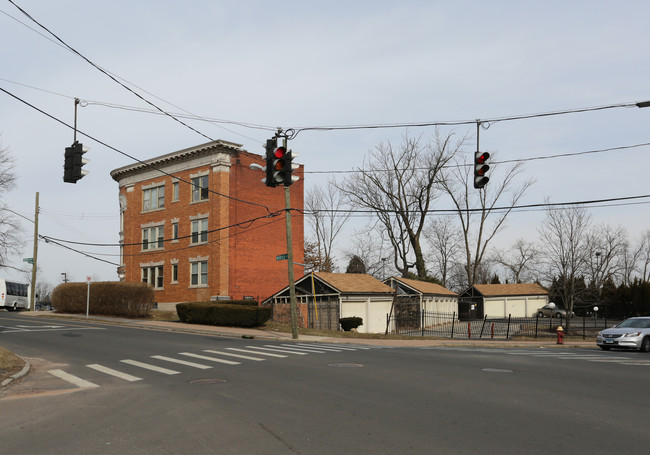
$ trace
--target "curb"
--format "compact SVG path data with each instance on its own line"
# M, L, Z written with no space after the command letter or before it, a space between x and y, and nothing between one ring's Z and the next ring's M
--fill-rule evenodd
M31 366L29 362L23 358L21 356L21 359L25 361L25 364L21 370L21 371L11 376L4 380L0 383L0 387L5 387L15 380L18 380L22 378L27 375L31 368Z

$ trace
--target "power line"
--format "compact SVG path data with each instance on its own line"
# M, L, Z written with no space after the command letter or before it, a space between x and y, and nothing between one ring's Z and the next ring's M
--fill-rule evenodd
M141 95L123 83L110 73L99 66L64 41L58 36L38 21L23 9L14 3L13 0L7 0L27 17L36 24L48 33L64 46L103 74L128 91L140 99L160 112L189 129L211 141L216 141L214 139L175 117Z
M105 142L86 133L81 130L77 129L76 132L110 149L139 163L157 171L164 175L174 178L181 182L192 185L192 182L186 180L163 170L150 163L141 160L108 144ZM0 86L0 91L1 91L55 121L71 129L75 129L73 126L39 108L8 91ZM231 200L264 208L270 213L270 209L264 205L236 198L232 196L220 193L210 189L205 189L209 192Z

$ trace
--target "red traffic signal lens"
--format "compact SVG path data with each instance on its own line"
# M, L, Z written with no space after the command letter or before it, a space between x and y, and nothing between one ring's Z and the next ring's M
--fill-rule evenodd
M278 147L274 152L274 156L279 159L281 159L286 153L286 148L284 147Z
M479 155L478 152L475 157L475 160L476 164L484 164L488 159L490 155L489 153L485 152Z

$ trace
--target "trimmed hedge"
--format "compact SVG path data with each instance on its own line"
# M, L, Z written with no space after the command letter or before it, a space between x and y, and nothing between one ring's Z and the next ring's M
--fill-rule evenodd
M186 323L201 324L236 327L257 327L262 325L272 317L272 309L269 307L262 307L249 303L252 301L237 301L237 303L229 303L198 302L186 303L180 303L176 305L176 310L181 322Z
M95 315L102 315L132 317L148 317L153 306L155 298L153 289L145 283L107 282L92 282L90 288L89 313ZM51 298L53 307L56 311L66 313L86 313L88 283L65 283L59 285L53 290Z
M359 326L363 325L363 321L361 317L345 317L347 318L342 318L339 320L341 327L344 331L349 331L352 329L357 329Z

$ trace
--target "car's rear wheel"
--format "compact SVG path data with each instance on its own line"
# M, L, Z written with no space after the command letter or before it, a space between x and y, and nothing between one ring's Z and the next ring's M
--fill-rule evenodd
M646 336L642 341L640 351L643 352L650 352L650 336Z
M560 313L556 313L556 317L559 318L563 317L562 316L562 314Z
M538 315L538 317L543 318L544 316L545 315L541 312L539 312Z
M612 348L609 346L598 346L604 351L608 351Z

